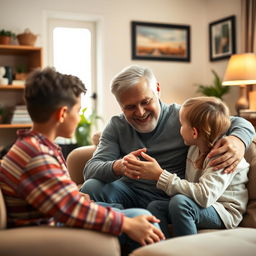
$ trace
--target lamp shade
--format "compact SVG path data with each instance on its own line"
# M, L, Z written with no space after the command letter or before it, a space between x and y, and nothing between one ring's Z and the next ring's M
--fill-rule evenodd
M239 85L243 85L256 84L256 54L250 53L245 53L243 54L236 54L232 55L228 63L227 67L222 84L222 85L226 86Z

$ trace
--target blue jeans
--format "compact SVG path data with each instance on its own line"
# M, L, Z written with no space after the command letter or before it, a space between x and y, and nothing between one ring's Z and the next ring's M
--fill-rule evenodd
M165 234L166 238L170 238L171 236L168 228L168 224L172 224L174 236L181 236L185 235L196 234L198 229L224 229L225 226L214 207L211 206L207 208L204 208L200 206L191 199L184 195L178 194L174 196L169 200L154 201L149 204L147 208L153 215L160 219L160 226L163 233Z
M145 209L137 208L123 209L122 206L123 205L107 203L103 202L97 202L95 203L105 207L110 206L115 211L123 213L126 217L130 217L131 218L141 215L152 215L149 211ZM122 248L122 255L127 255L134 250L140 247L141 245L137 242L128 237L127 235L123 233L118 237ZM160 227L158 223L153 223L153 225L160 229Z
M118 204L111 204L103 202L96 202L96 204L106 207L112 207L112 208L114 211L123 213L126 217L130 217L131 218L141 215L152 215L148 210L139 208L123 209L122 205ZM125 256L132 252L134 250L140 247L141 245L137 242L128 237L127 235L123 233L118 237L121 247L122 252L122 256ZM65 224L59 222L55 224L57 225L55 226L61 227L65 226ZM152 223L154 226L161 230L161 229L158 223Z
M99 180L95 179L87 179L80 189L81 192L85 193L90 195L91 199L97 202L117 203L123 205L124 208L146 208L149 203L154 200L163 200L169 198L165 193L159 190L159 195L154 192L147 191L139 187L129 186L129 184L122 182L124 181L117 180L113 182L107 184Z

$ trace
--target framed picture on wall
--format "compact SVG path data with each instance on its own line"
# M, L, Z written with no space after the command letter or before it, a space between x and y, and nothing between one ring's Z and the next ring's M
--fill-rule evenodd
M132 21L131 25L132 35L132 59L137 60L145 60L168 61L175 61L190 62L190 26L186 25L163 24L159 23L153 23Z
M209 33L210 55L210 61L214 61L229 58L232 54L236 53L236 35L235 20L235 16L230 16L223 19L213 22L209 24Z

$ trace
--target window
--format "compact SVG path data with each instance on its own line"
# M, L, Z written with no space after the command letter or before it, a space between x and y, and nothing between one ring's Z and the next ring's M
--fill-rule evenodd
M87 114L91 113L92 109L96 107L92 95L95 95L95 75L96 73L95 68L96 64L95 57L95 23L93 22L78 21L74 20L49 19L48 25L49 39L49 49L48 62L50 66L54 66L56 70L62 73L78 76L84 83L87 89L87 93L82 98L82 109L87 107ZM63 143L58 140L57 143ZM67 140L60 140L64 141L67 142Z
M88 29L80 28L76 28L56 27L53 31L53 65L58 71L62 73L76 75L83 81L86 86L88 91L82 101L82 108L87 107L90 109L91 107L90 95L92 94L91 69L91 33Z

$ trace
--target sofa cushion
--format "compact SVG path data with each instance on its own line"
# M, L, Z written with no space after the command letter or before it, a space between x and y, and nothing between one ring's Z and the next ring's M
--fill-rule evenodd
M236 228L236 229L216 231L216 232L207 233L192 235L174 238L163 241L137 249L130 254L130 256L185 256L190 255L203 256L207 255L208 256L227 256L225 255L239 256L243 255L250 256L255 256L256 248L256 229L250 228Z
M6 209L4 200L1 189L0 187L0 230L3 229L7 228L6 227Z
M252 227L256 228L256 139L254 139L254 140L248 149L245 154L245 158L250 165L250 169L248 175L249 180L247 184L247 187L249 195L249 199L246 212L242 221L239 226L248 227Z
M31 227L25 227L0 230L0 256L12 256L16 255L23 256L84 256L120 256L120 248L118 240L116 237L107 234L89 230L70 228L62 228L45 226L35 226Z

